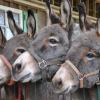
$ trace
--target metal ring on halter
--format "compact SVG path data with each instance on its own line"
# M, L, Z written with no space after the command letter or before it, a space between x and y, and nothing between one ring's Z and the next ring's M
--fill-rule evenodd
M47 67L47 63L43 58L42 61L37 64L39 64L39 68L41 69L45 69L43 68Z

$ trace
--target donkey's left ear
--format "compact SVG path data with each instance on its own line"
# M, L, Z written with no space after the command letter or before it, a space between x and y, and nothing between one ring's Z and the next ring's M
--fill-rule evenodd
M14 18L12 11L7 11L7 14L9 27L11 31L14 36L19 34L23 34L23 29L22 31L21 27L18 26L15 21Z
M61 0L60 13L61 11L61 24L64 29L69 30L70 24L71 26L72 16L72 8L70 0Z
M96 25L97 31L97 35L100 36L100 18L98 18L97 21L97 27Z
M27 33L30 38L33 37L34 37L36 30L36 21L33 11L29 9L28 12L27 25Z

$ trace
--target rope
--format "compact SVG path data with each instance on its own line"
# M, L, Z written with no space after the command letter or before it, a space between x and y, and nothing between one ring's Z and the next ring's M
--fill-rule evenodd
M22 88L22 84L20 83L18 83L18 100L21 100Z
M25 93L26 95L26 99L24 100L28 100L29 94L29 87L30 89L29 85L29 81L26 85Z

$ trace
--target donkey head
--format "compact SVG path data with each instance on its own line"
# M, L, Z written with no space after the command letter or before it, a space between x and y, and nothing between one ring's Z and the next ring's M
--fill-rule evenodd
M34 40L29 50L35 59L37 59L37 62L40 63L44 60L47 64L46 64L48 68L48 69L51 73L52 75L57 69L57 65L62 62L64 61L66 55L69 48L69 43L67 34L68 34L60 25L56 24L51 26L45 27L41 30L40 31L37 36ZM40 65L39 67L41 67Z
M81 87L81 88L85 87L86 88L90 88L97 82L99 78L100 62L100 38L98 34L99 34L99 29L98 29L100 24L99 19L98 17L97 25L96 28L93 29L87 32L86 32L76 39L73 43L68 53L67 54L67 59L71 60L70 61L66 61L60 68L57 72L55 76L53 78L53 84L55 88L55 91L58 93L66 92L66 93L70 92L74 92L76 90Z
M12 12L10 11L6 12L8 13L8 17L10 28L14 34L17 33L15 34L19 34L21 35L16 35L16 36L9 40L8 41L3 50L4 57L5 55L10 61L12 65L13 63L12 71L12 75L15 79L16 80L18 81L19 79L20 78L24 79L22 81L25 79L21 78L23 77L23 75L25 75L24 73L26 72L27 75L27 71L28 71L34 76L32 77L33 79L35 74L34 69L35 71L34 67L36 67L37 68L33 58L32 58L30 54L25 51L29 48L30 44L33 40L35 34L34 34L36 30L35 28L36 26L34 15L32 12L33 11L28 10L28 17L27 22L28 32L26 33L20 34L23 32L18 30L22 30L19 26L18 28L14 20L12 14L11 16ZM23 72L22 69L20 67L20 63L21 64L23 65L21 67L23 67ZM20 60L17 60L17 56L18 58ZM32 70L32 66L33 67L34 70ZM18 76L18 79L15 78ZM14 60L15 62L13 65ZM28 76L31 77L31 75ZM22 56L20 55L23 54ZM24 74L20 74L21 73L22 73Z
M56 72L55 71L59 68L58 67L57 65L63 61L64 61L66 54L69 48L69 42L67 36L67 32L64 30L63 30L61 26L57 24L56 24L48 27L46 27L41 30L40 31L32 42L32 45L30 42L30 47L26 49L30 52L28 52L26 51L18 57L13 65L13 67L12 71L14 79L18 81L26 82L30 80L35 81L41 78L40 76L41 76L40 68L38 67L41 67L40 64L43 60L46 61L49 73L50 72L51 72L50 74L50 78L52 74ZM18 51L18 47L16 50ZM20 50L19 48L20 51L24 51L22 50ZM17 53L18 54L20 53Z
M0 86L5 83L9 80L10 80L11 72L10 74L11 71L3 61L1 54L0 56ZM1 26L0 28L0 53L1 53L5 45L6 41L6 39L2 31Z
M41 79L40 72L40 70L36 61L29 52L24 50L25 49L17 48L17 54L19 51L20 54L16 60L15 61L13 65L12 70L13 79L16 81L27 82L31 80L35 82L36 81L40 79ZM23 50L21 53L20 50Z

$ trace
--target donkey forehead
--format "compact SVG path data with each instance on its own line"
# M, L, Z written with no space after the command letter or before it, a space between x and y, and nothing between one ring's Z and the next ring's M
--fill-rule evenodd
M73 42L73 45L84 46L91 48L93 48L99 50L100 48L100 37L96 35L95 31L91 32L88 33L84 34L83 34L79 37Z
M38 32L38 36L37 37L42 39L42 36L44 38L45 36L45 39L47 35L47 37L50 36L48 37L52 36L55 36L56 38L56 36L60 38L64 38L63 39L65 38L66 41L66 39L69 40L67 39L68 35L67 31L64 30L60 25L56 24L49 26L47 26L43 28Z

